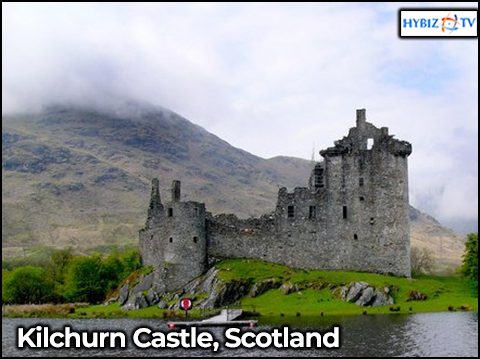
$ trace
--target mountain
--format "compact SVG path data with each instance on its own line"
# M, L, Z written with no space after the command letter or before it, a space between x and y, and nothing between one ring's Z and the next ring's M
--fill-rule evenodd
M3 256L20 255L27 248L42 246L60 247L71 246L81 249L137 242L137 234L145 219L151 178L159 177L162 196L170 195L169 187L173 178L182 180L182 197L187 200L198 200L206 203L208 209L214 213L235 213L241 217L256 216L274 209L278 187L305 186L312 166L311 161L283 156L264 159L237 148L169 110L146 105L130 104L116 113L70 106L52 106L39 113L2 116L2 240ZM412 208L412 243L432 249L439 260L450 265L457 265L463 250L463 240L431 218Z
M434 218L427 214L423 213L411 206L410 207L411 239L411 245L415 247L428 249L434 255L437 271L441 272L448 271L457 267L461 264L461 260L465 247L465 239L450 229L443 226Z

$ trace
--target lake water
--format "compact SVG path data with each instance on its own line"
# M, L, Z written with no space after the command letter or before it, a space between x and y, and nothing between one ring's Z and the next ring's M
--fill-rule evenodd
M322 356L478 356L478 313L428 313L430 314L365 316L335 318L334 323L341 326L341 349L305 349L301 350L289 349L225 349L222 345L218 352L204 349L139 349L130 341L126 349L24 349L20 350L16 348L17 326L30 327L47 323L52 329L62 329L66 324L77 330L124 330L131 341L131 333L139 327L147 326L157 331L167 331L165 321L142 319L119 319L115 320L93 319L64 320L60 319L16 319L2 318L2 356L156 356ZM330 319L299 318L312 329L322 332L326 331L332 323ZM209 330L220 342L223 337L223 328L214 328ZM271 329L266 326L260 326L257 330Z

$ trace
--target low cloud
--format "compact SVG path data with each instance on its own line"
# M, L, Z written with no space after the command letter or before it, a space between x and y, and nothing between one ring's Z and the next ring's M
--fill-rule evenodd
M477 223L478 214L478 49L476 40L400 40L397 36L397 11L401 4L151 4L9 4L2 3L2 112L32 111L52 102L62 102L112 107L122 98L144 101L172 109L236 146L264 157L286 155L310 158L314 142L317 149L330 146L354 125L355 108L367 108L368 120L379 126L388 126L393 134L412 143L414 151L410 159L410 191L412 204L444 221ZM442 7L476 6L471 4L451 3Z

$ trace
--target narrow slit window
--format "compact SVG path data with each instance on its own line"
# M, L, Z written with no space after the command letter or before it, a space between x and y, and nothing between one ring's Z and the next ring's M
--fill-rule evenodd
M359 179L359 186L364 186L364 179L365 178L361 177Z
M170 237L169 240L170 243L173 243L173 237Z
M354 234L354 240L358 240L358 235L356 234Z
M288 206L287 210L287 214L288 218L293 218L294 216L294 206Z
M321 167L315 167L314 171L315 179L315 189L322 188L324 187L324 169Z
M196 206L194 209L194 213L197 218L198 216L199 210Z
M196 236L193 237L193 242L196 243L198 242L198 237Z
M309 209L309 218L311 219L316 218L316 206L310 206Z
M168 208L168 217L172 217L173 215L173 208Z
M343 219L346 219L347 217L347 206L343 206Z

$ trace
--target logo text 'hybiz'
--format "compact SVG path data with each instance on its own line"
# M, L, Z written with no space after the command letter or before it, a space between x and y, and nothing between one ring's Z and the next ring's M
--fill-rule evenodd
M445 38L454 37L458 37L462 38L469 37L477 37L477 10L453 9L438 10L418 9L401 9L399 12L399 34L401 38L415 37L419 38L432 37L441 37Z

